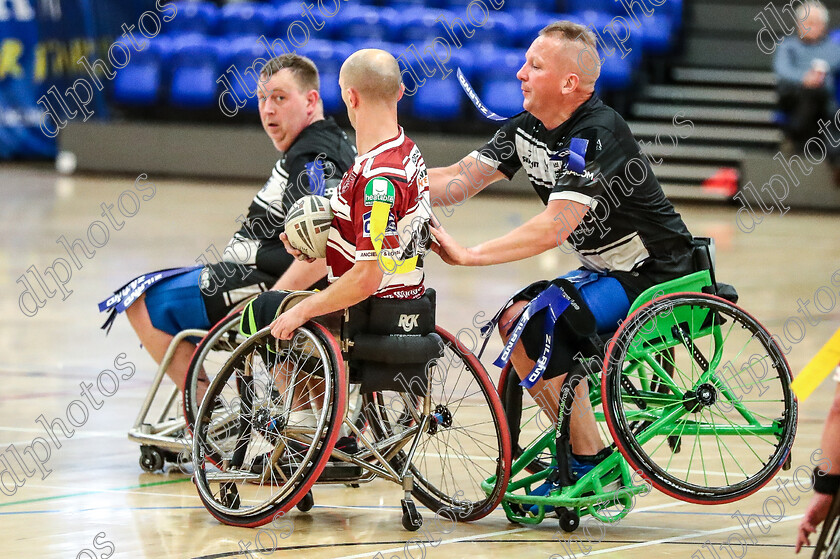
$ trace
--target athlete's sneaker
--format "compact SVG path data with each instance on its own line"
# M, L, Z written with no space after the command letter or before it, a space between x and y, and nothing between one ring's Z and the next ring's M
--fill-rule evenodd
M610 448L605 448L594 455L578 455L571 453L570 468L573 474L574 474L578 480L588 473L604 460L614 453Z
M609 448L605 448L594 455L576 455L572 453L569 464L570 470L577 480L583 477L612 454L614 452ZM530 492L529 495L541 496L545 496L549 494L551 490L555 489L559 486L548 480L551 476L545 482ZM603 487L604 491L613 491L618 489L620 478ZM533 515L539 514L539 505L532 505L529 510ZM555 507L547 505L545 508L546 513L552 512ZM587 493L581 496L585 496L592 493ZM552 469L557 469L553 465Z

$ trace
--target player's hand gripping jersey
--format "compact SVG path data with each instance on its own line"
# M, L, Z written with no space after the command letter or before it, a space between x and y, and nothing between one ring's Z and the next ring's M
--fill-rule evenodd
M422 155L417 147L400 129L399 135L378 145L365 154L357 157L353 165L344 175L337 194L330 200L334 216L327 246L326 258L329 282L334 281L349 270L357 260L377 260L384 273L383 280L374 296L384 298L415 299L424 293L423 259L428 247L429 195L427 171Z

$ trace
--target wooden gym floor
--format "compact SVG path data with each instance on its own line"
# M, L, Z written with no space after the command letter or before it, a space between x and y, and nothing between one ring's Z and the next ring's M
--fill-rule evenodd
M734 543L717 554L754 558L792 556L795 530L810 495L791 490L795 505L786 503L784 517L763 534L753 527L757 542L743 551L731 534L746 535L733 513L761 513L766 498L777 494L775 481L744 501L710 508L676 501L655 491L640 500L632 513L618 524L576 532L583 544L561 544L554 520L532 528L509 524L500 509L483 520L444 534L425 508L425 532L410 534L400 527L399 487L380 480L358 489L335 486L315 486L316 507L308 513L290 512L294 532L284 538L264 532L256 544L257 530L222 526L204 510L188 477L175 469L165 474L145 474L138 466L139 447L125 438L149 386L155 365L139 346L126 320L121 316L108 337L98 328L104 319L95 306L113 290L138 274L162 268L192 264L212 244L221 249L237 226L235 219L260 185L182 182L149 177L156 191L137 191L133 177L61 177L43 168L0 166L0 293L0 373L3 383L0 406L0 478L6 494L0 495L0 557L278 557L332 558L371 557L534 557L599 555L612 558L661 557L717 557L701 544ZM831 285L831 276L840 266L840 222L836 215L795 212L768 216L749 235L736 228L734 207L677 205L693 234L715 236L719 279L738 286L742 305L778 335L789 317L799 316L797 298L813 300L817 290L824 309L835 304L840 276ZM555 250L528 261L485 269L451 268L430 257L427 284L438 290L438 322L451 331L472 327L472 316L483 310L485 320L517 288L533 280L552 276L576 266L575 258ZM445 225L465 245L500 235L541 209L537 198L508 199L485 194L458 208ZM85 237L89 229L100 246L90 260L82 256L67 285L68 294L47 298L35 316L25 317L18 305L23 286L15 281L33 264L41 272L66 253L57 240ZM809 455L816 447L835 383L828 379L802 406L792 466L810 465ZM790 322L790 336L804 336L786 357L797 373L840 324L840 308L818 311L812 301L809 307L814 324L804 322L804 335ZM69 439L58 432L42 473L21 474L10 445L20 453L37 437L48 436L37 420L66 419L69 412L79 425ZM84 403L88 418L73 400L84 400L80 383L95 383L100 372L117 366L126 377L112 397L97 396L98 410ZM135 216L126 219L113 208L115 223L110 225L100 205L117 204L122 194L124 210L133 211L131 193L140 202ZM501 346L495 338L483 360L495 381L499 371L489 365ZM431 540L423 548L403 546L412 536ZM19 488L7 469L16 469ZM262 554L242 552L262 547ZM132 377L126 361L137 369Z

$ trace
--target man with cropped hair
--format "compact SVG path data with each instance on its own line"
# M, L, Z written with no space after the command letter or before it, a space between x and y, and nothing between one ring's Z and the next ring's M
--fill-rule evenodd
M125 309L130 323L151 356L160 363L174 336L185 329L207 329L227 315L233 307L245 299L271 288L306 289L325 277L326 269L322 264L296 261L286 250L279 238L288 209L302 196L309 194L331 195L337 187L342 174L352 163L355 152L346 135L331 118L325 118L319 91L319 72L312 61L302 55L283 54L268 61L262 70L259 94L259 114L264 130L282 156L276 163L268 180L252 200L246 217L241 215L236 220L243 225L233 236L219 262L181 269L154 283ZM183 387L194 344L185 340L180 342L166 372L176 385ZM207 383L200 380L200 394Z
M450 167L429 169L431 198L445 200L446 187L464 167L478 166L477 186L466 193L467 198L499 179L509 179L522 168L547 209L501 237L465 249L442 229L432 229L440 247L435 247L444 261L452 265L485 266L527 259L567 242L583 264L582 268L556 279L537 282L515 294L497 318L506 347L500 360L510 360L525 386L552 421L557 421L562 382L580 355L594 357L590 340L615 330L628 311L631 302L648 287L693 272L691 235L661 188L624 119L593 93L600 69L595 36L584 26L561 20L542 29L526 53L526 61L516 75L521 82L524 111L507 121L490 142ZM572 473L580 478L611 453L601 440L584 381L578 383L571 423ZM571 305L565 300L554 297L557 292L569 295ZM545 320L549 305L556 322ZM453 203L466 201L460 190Z

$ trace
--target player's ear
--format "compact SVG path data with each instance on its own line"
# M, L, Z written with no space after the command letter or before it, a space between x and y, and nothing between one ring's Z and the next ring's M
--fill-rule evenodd
M401 82L400 85L400 89L397 96L397 101L399 101L403 96L405 92L405 87L404 83Z
M574 73L569 73L566 77L562 82L561 93L566 94L571 93L578 89L578 85L580 84L580 77Z
M306 95L307 107L310 111L314 111L318 106L318 102L320 99L320 93L316 90L313 89L308 91Z

